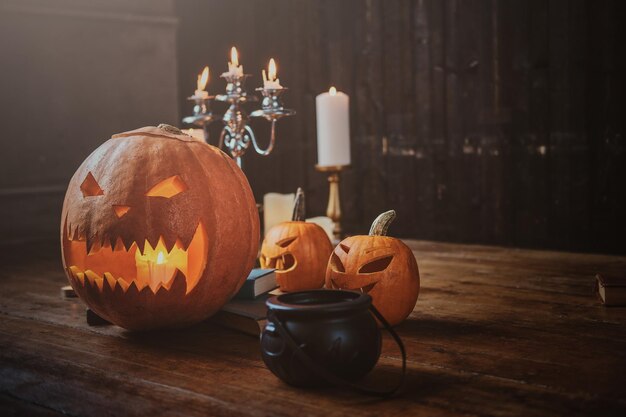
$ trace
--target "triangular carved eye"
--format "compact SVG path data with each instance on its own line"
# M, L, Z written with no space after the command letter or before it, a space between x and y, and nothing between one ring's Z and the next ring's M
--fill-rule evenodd
M188 189L183 180L177 175L170 177L165 179L160 182L152 187L146 194L146 196L151 197L159 197L170 198Z
M346 254L349 253L350 249L346 244L340 243L339 242L339 246Z
M359 269L358 273L370 273L379 272L385 270L389 265L393 259L393 255L389 255L369 262L364 265Z
M297 239L297 236L293 237L289 237L282 240L276 243L279 246L283 248L285 248L288 246Z
M87 176L83 181L80 186L81 191L84 197L87 197L103 195L104 193L103 191L95 179L91 172L88 172Z
M336 272L345 272L345 268L342 263L339 257L333 252L331 256L330 265L331 263L331 268Z

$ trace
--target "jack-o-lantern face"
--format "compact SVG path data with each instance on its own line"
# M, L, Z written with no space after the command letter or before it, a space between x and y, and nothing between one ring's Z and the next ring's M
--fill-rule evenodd
M258 246L258 214L248 182L236 164L222 152L204 143L194 140L173 127L145 128L116 135L91 154L77 171L70 182L64 203L61 233L64 265L70 282L77 293L97 314L114 323L129 329L143 329L181 325L201 321L216 311L237 292L252 267Z
M411 313L418 297L420 284L418 267L412 251L400 240L382 235L386 230L387 225L395 216L395 212L384 219L387 223L381 235L376 234L368 236L352 236L345 239L335 248L328 263L326 274L326 287L330 289L345 289L363 292L368 294L372 297L374 305L390 324L394 325L399 323Z
M294 214L295 220L281 223L273 227L267 232L261 248L260 263L263 268L276 268L276 277L279 287L282 291L289 292L321 288L324 284L325 271L329 256L332 251L332 245L326 233L319 225L302 221L304 217L304 195L301 189L298 189Z

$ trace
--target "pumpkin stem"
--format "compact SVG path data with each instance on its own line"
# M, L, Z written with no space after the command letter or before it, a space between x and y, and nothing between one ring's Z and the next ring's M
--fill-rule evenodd
M395 210L389 210L379 215L373 222L370 229L369 234L371 236L386 236L388 228L391 223L395 219L396 215Z
M301 187L298 187L296 194L293 212L292 217L292 221L305 221L305 196L304 192Z
M181 135L184 133L178 128L177 127L162 123L157 126L160 129L172 134Z

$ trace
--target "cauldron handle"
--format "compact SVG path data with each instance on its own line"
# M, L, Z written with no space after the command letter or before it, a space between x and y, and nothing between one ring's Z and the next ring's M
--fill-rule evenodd
M276 315L273 310L269 310L268 317L275 325L278 332L285 340L295 354L310 371L316 373L323 378L336 385L354 389L364 394L387 397L393 395L404 385L406 374L406 353L404 345L399 336L391 326L374 306L370 305L370 312L382 323L384 327L394 339L400 350L402 355L402 374L399 382L394 388L387 390L378 390L370 388L342 379L327 371L322 367L318 366L315 362L295 341L288 330L286 329Z

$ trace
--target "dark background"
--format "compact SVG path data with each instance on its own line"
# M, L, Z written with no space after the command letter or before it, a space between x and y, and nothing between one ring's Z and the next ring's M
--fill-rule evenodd
M177 124L193 107L184 99L194 91L196 76L207 63L213 72L208 91L215 94L225 87L217 76L226 69L230 46L236 45L246 71L253 74L248 90L260 85L260 70L275 56L281 83L290 88L284 101L299 114L279 123L277 150L267 158L248 152L243 165L259 202L266 191L291 192L302 185L308 193L308 216L324 214L327 195L326 177L316 171L315 96L333 84L351 97L352 167L343 177L342 190L345 227L351 233L365 232L372 219L382 211L394 207L399 215L390 232L400 237L558 249L626 253L626 162L624 14L619 1L489 0L325 0L211 0L106 0L0 0L0 110L2 126L0 160L0 242L10 244L16 241L56 237L65 185L82 160L111 134L161 122ZM270 130L262 121L253 122L263 144Z

